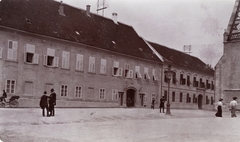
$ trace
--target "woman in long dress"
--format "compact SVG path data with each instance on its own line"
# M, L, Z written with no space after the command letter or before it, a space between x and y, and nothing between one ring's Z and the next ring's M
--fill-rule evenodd
M217 113L214 115L217 117L222 117L222 104L223 106L222 100L224 99L219 99L219 101L217 105L218 105L217 109Z

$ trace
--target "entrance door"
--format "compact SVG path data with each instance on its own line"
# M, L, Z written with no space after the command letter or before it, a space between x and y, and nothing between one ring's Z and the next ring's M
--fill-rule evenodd
M198 109L202 109L202 102L203 96L202 95L198 95Z
M127 107L133 107L135 103L135 98L134 100L135 96L134 98L135 94L135 90L131 89L130 89L128 90L127 91L127 95L126 100L127 98L126 103L127 101Z

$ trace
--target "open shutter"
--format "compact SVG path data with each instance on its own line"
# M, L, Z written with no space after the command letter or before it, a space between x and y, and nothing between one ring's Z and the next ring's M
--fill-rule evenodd
M47 55L44 55L44 58L43 65L47 65Z
M34 54L33 58L33 62L34 64L38 64L39 58L39 54Z
M54 67L58 67L59 65L59 57L54 57Z
M13 44L13 60L16 61L17 61L17 56L18 46L18 42L14 41Z

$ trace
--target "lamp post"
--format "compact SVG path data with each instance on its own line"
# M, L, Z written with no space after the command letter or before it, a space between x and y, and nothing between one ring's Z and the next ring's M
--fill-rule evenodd
M170 90L170 81L174 72L171 70L171 65L168 65L168 70L164 72L168 83L168 91L167 102L167 106L166 115L171 115L170 108L169 96Z

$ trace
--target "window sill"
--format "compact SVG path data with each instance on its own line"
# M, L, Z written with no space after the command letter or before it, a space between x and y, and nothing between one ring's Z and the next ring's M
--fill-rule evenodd
M90 74L97 74L94 72L87 72Z
M44 65L45 67L52 68L58 68L58 67L46 65Z
M10 62L18 63L18 61L6 59L5 61Z
M70 71L70 68L61 68L61 70L65 70Z
M106 74L101 73L98 75L107 76L107 74Z
M35 63L24 62L24 64L31 65L37 65L39 64Z

